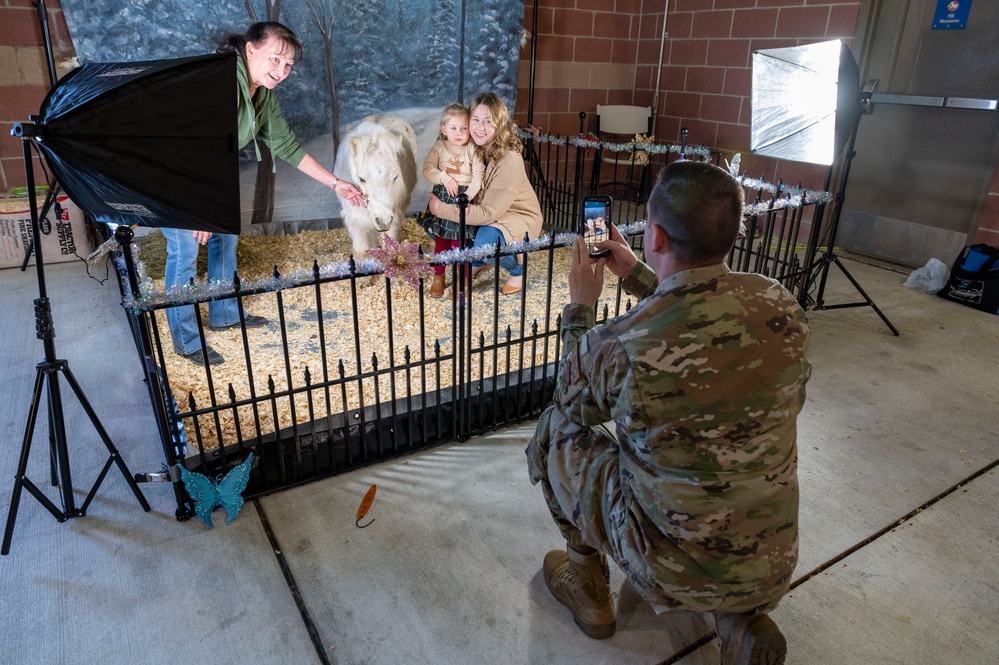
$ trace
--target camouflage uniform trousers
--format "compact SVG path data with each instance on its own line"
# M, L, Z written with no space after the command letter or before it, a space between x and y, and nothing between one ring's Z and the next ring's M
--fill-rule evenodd
M722 584L657 528L632 510L629 489L622 484L619 465L620 442L605 426L588 427L572 422L554 405L541 414L536 431L526 450L531 483L540 485L554 521L569 544L585 544L604 552L616 562L631 582L657 613L672 610L742 612L762 612L772 610L788 588L769 589L764 598L728 597Z
M556 524L570 545L586 544L607 551L608 533L616 531L613 525L608 527L607 520L620 521L611 517L622 506L618 464L619 443L604 427L590 428L571 423L556 407L550 407L541 415L535 435L526 450L531 484L541 484L546 502ZM586 438L586 442L580 447L580 439ZM559 433L553 438L552 431Z

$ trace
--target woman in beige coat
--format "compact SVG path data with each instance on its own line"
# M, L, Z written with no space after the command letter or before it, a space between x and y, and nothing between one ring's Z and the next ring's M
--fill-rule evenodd
M471 104L470 129L472 139L486 164L482 187L478 196L466 209L466 224L478 227L473 248L495 247L498 241L501 245L539 236L542 226L542 216L539 202L527 175L521 152L521 144L505 103L494 93L488 92L477 96ZM499 264L510 273L502 289L502 294L509 295L522 291L524 268L517 255L502 255ZM437 197L431 195L430 210L434 216L458 222L458 208L441 202ZM472 277L488 266L482 262L472 262Z

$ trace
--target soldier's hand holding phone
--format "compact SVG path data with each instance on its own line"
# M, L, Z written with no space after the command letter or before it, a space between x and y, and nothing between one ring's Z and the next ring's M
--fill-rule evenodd
M610 229L612 214L613 200L608 196L588 196L583 199L579 225L577 233L584 237L591 258L597 258L607 256L610 252L597 246L602 242L610 238Z

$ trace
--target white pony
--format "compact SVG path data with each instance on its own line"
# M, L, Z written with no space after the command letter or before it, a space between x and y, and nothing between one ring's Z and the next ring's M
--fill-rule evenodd
M373 115L364 118L349 128L339 147L335 161L334 172L355 183L361 190L367 200L367 207L355 207L339 196L344 224L350 234L354 257L366 256L370 247L379 247L378 236L386 232L397 240L401 240L401 229L417 180L417 147L415 133L411 126L399 117L388 115Z

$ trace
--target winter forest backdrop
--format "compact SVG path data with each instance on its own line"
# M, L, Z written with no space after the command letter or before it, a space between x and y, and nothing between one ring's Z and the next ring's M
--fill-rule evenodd
M523 17L522 0L364 0L360 2L333 0L61 0L68 27L81 63L138 61L185 57L212 52L225 33L241 33L255 20L279 20L297 33L305 51L288 78L276 88L285 117L306 149L329 169L334 161L334 117L341 131L368 114L389 112L403 117L417 131L420 163L435 140L442 108L453 101L469 102L479 91L492 90L514 109ZM336 196L279 159L276 181L265 174L271 170L269 162L258 166L253 160L242 161L244 231L286 233L335 216L339 207ZM425 207L430 185L420 180L413 198L412 209Z

